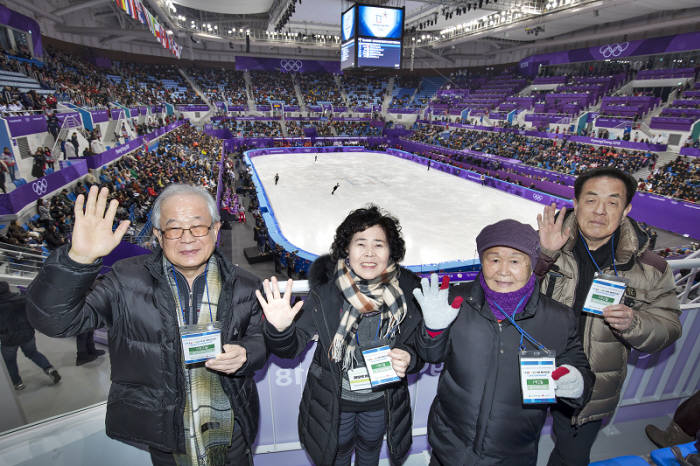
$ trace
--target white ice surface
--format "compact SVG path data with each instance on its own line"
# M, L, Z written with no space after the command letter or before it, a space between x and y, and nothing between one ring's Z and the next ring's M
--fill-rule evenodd
M336 228L350 211L374 202L400 220L406 245L406 255L402 265L416 265L477 258L475 238L483 227L506 218L512 218L537 228L536 216L544 208L540 204L448 174L409 161L385 154L357 152L318 153L318 162L314 162L315 153L301 154L274 154L257 157L252 159L282 233L288 241L303 250L320 255L329 251ZM338 181L341 185L333 196L330 190ZM279 183L275 187L274 178L279 173Z

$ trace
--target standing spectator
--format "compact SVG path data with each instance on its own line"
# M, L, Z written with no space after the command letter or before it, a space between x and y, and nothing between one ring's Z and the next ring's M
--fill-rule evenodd
M52 171L55 170L55 158L52 154L50 149L47 145L44 148L44 154L46 161L46 165L51 168Z
M373 207L352 211L337 229L330 256L321 256L313 263L310 275L311 290L306 301L291 306L292 279L288 280L282 297L275 277L264 282L265 297L256 292L266 318L263 329L269 350L281 357L292 358L302 353L316 334L318 341L299 411L299 434L302 444L315 465L349 465L354 450L357 465L377 465L384 436L390 446L390 463L400 464L411 446L411 407L406 374L419 371L424 364L413 348L421 325L420 311L411 291L419 284L416 276L398 264L406 252L398 221ZM385 353L382 362L393 369L393 383L372 386L361 350L381 347Z
M117 262L109 273L90 290L102 266L101 258L110 253L120 242L128 228L128 220L111 230L119 201L111 200L107 209L108 189L92 186L86 200L82 194L76 200L71 244L52 253L29 288L28 316L47 335L62 337L78 335L101 327L109 328L112 385L107 406L106 431L110 437L130 443L137 442L148 446L152 461L155 465L208 464L207 458L218 458L230 464L252 464L252 445L258 430L259 404L253 373L264 365L267 353L261 330L261 313L254 292L260 284L258 279L227 261L216 249L216 240L220 225L216 203L209 193L198 187L174 183L164 190L154 204L152 214L154 233L160 247L154 253L130 258ZM224 351L209 355L204 364L185 364L180 330L196 325L216 329L220 322L220 341Z
M2 154L0 156L0 160L5 163L9 173L12 181L15 181L16 179L15 169L16 163L14 156L8 147L4 147Z
M617 406L626 373L627 359L632 348L647 353L658 352L673 343L681 335L680 310L672 272L666 261L649 250L647 236L629 215L637 182L629 175L610 166L588 170L576 179L574 186L574 211L568 215L565 207L556 217L554 204L547 206L537 219L540 231L542 275L541 289L544 294L572 308L579 320L578 331L596 379L590 401L579 411L559 406L552 410L555 445L548 464L572 466L588 465L591 448L605 417L612 415ZM597 311L588 295L595 278L603 275L616 284L614 289L624 290L619 303L598 309L596 314L585 312L584 307Z
M53 137L55 143L58 138L60 123L56 115L55 111L48 116L47 121L47 127L48 131Z
M23 390L25 386L19 373L17 362L18 349L21 348L24 355L42 369L51 379L55 385L62 379L60 375L43 354L39 352L36 346L35 331L28 320L25 308L26 298L21 295L10 292L9 283L0 280L0 349L15 390Z
M77 156L79 153L79 141L77 135L78 134L74 132L71 137L70 141L72 145L74 150L74 154Z
M33 157L34 159L32 168L31 175L36 178L40 178L44 176L45 171L46 158L43 151L43 148L39 147Z

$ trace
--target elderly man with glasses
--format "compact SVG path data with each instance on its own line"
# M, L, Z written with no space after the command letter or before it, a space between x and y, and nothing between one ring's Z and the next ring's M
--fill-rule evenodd
M118 261L104 278L92 286L102 267L102 257L111 253L120 242L128 227L128 220L112 230L118 201L108 202L108 189L92 187L86 198L79 194L75 204L75 224L71 245L59 249L50 256L28 291L28 316L37 329L51 336L68 337L101 327L108 327L112 382L107 403L106 432L110 437L127 442L147 445L154 465L197 464L217 465L252 464L251 447L257 433L259 405L253 373L265 364L266 350L261 331L261 311L254 293L260 284L257 278L228 262L215 248L220 224L218 210L212 197L202 188L174 183L167 187L155 201L151 218L160 248L153 253Z

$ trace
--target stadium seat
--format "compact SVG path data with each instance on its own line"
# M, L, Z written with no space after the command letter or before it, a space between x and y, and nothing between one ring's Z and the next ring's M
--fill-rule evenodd
M661 466L680 466L679 462L671 450L671 446L666 448L658 449L651 452L650 456L656 465ZM698 451L695 447L695 442L690 442L690 443L678 445L677 446L684 458L688 455L698 453Z

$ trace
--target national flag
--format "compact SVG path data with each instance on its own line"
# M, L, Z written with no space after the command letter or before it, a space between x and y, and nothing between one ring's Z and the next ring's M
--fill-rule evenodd
M125 0L115 0L115 2L118 8L122 9L120 10L125 10L124 3Z
M138 0L127 0L130 4L131 12L130 14L133 20L138 20L138 15L136 7L136 1Z
M138 20L143 24L147 24L146 17L144 13L144 8L142 3L141 0L135 0L136 10L137 10Z
M130 16L132 15L133 3L131 3L131 0L125 0L123 1L124 5L124 11Z

